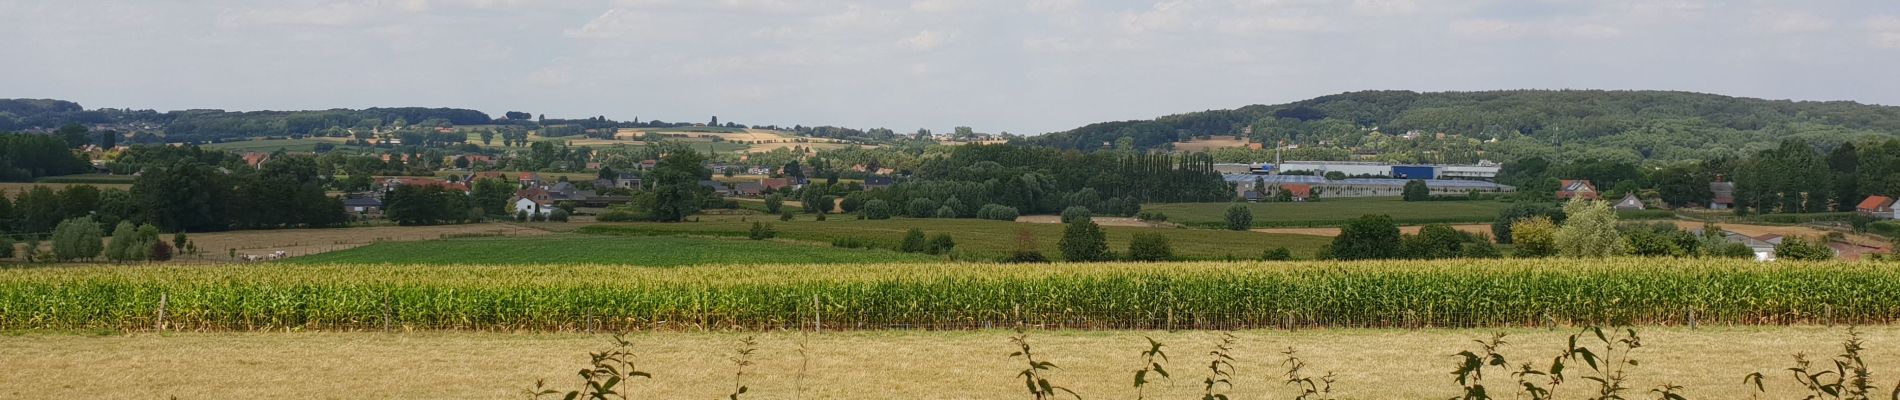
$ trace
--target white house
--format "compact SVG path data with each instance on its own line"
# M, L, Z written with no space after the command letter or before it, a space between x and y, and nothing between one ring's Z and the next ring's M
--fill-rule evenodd
M547 215L555 208L550 205L543 205L531 199L525 198L518 198L514 203L514 209L517 214L525 212L531 215Z

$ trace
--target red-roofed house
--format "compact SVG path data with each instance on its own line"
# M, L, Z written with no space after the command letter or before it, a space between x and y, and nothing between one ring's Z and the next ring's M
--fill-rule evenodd
M254 168L258 167L270 158L270 153L254 153L245 153L242 157L247 164L248 165Z
M531 214L536 214L545 215L551 212L554 207L554 202L551 193L543 189L537 187L522 190L517 192L514 198L510 203L517 213L525 212Z
M541 178L537 173L531 172L523 172L518 176L518 180L521 185L528 186L534 186L538 185L542 182Z
M770 178L766 179L762 179L758 182L765 188L770 189L775 191L786 188L792 185L791 180L787 178Z
M1870 217L1889 219L1894 217L1893 209L1894 199L1884 196L1875 195L1867 197L1858 205L1856 210L1862 215Z
M1562 180L1556 195L1556 200L1568 200L1574 198L1586 200L1599 200L1599 194L1593 184L1587 180Z
M1288 192L1293 200L1294 201L1305 201L1311 198L1312 188L1310 185L1302 184L1282 184L1279 189Z

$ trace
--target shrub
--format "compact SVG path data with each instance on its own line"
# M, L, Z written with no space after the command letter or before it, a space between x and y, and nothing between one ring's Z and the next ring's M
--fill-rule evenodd
M1824 242L1796 236L1784 237L1782 243L1775 245L1775 254L1777 259L1782 259L1802 261L1813 261L1828 260L1834 257L1833 250L1826 246Z
M1502 257L1501 252L1493 245L1486 241L1476 241L1463 243L1458 256L1464 258L1483 259L1493 259Z
M997 204L987 204L979 209L978 218L991 220L1008 221L1014 221L1019 215L1016 208Z
M1513 235L1512 226L1519 221L1529 218L1539 216L1545 217L1554 224L1561 224L1565 219L1564 213L1559 209L1542 204L1526 203L1519 203L1501 211L1499 217L1492 223L1492 233L1498 244L1513 244Z
M554 222L568 222L569 218L569 212L566 210L557 208L549 213L547 220Z
M645 220L642 216L636 212L619 209L613 209L597 215L596 220L602 222L631 222Z
M1091 221L1083 220L1067 224L1058 245L1062 252L1065 261L1076 262L1084 262L1103 261L1107 260L1107 245L1104 231L1096 224Z
M776 193L766 197L764 200L766 211L773 214L780 213L782 208L784 199L782 195Z
M1143 211L1134 216L1140 221L1148 223L1166 223L1169 217L1164 213L1152 211Z
M832 212L837 201L837 197L829 195L818 196L814 206L806 207L820 214Z
M1234 204L1227 209L1225 218L1227 230L1246 231L1252 227L1253 217L1251 209L1243 204Z
M854 237L835 238L832 242L832 246L840 248L857 249L871 249L876 247L875 243L871 241Z
M1429 201L1431 196L1429 189L1423 180L1412 180L1405 183L1402 189L1402 199L1407 202L1418 201Z
M942 207L950 209L952 216L947 218L955 218L962 217L967 215L968 208L961 200L954 196L951 196L942 203ZM940 216L943 214L941 208L938 213L940 218L945 218Z
M1044 263L1049 261L1038 249L1037 241L1034 232L1029 230L1018 230L1016 236L1016 248L1001 261L1005 263Z
M929 240L928 247L925 253L933 255L942 255L951 253L954 249L956 244L953 238L948 234L941 233L934 236Z
M1731 258L1751 258L1756 257L1753 249L1742 243L1728 243L1719 247L1713 254L1713 256Z
M818 221L826 221L827 217L825 213L821 213L816 215L815 220Z
M136 245L137 228L131 221L121 221L112 233L110 243L106 248L105 256L108 260L118 262L140 260L137 256L141 252L131 251L132 247Z
M1456 230L1446 225L1438 224L1424 226L1417 235L1402 235L1401 248L1405 257L1416 259L1434 259L1455 258L1461 256L1463 249L1463 244L1478 241L1470 235Z
M866 219L877 220L889 219L892 215L892 211L890 206L886 201L879 199L875 199L866 202L863 206L862 210L862 214Z
M526 210L517 211L515 215L515 221L520 222L526 222L530 220L529 214Z
M924 232L917 228L912 228L906 232L900 243L899 250L908 253L920 253L929 250Z
M948 206L939 207L935 214L936 218L950 219L957 218L957 214L955 210Z
M1265 261L1284 261L1291 260L1292 256L1290 250L1285 247L1280 247L1263 252L1261 259Z
M11 236L0 234L0 258L10 258L14 256L15 252L15 247L16 245L14 240Z
M1067 224L1079 221L1088 221L1092 219L1092 213L1088 208L1079 206L1071 206L1064 209L1061 213L1061 222Z
M1514 256L1521 258L1537 258L1550 257L1557 254L1556 239L1557 228L1550 219L1542 216L1538 216L1520 220L1513 224L1511 229L1515 238L1515 247Z
M1568 220L1557 230L1556 241L1560 254L1570 257L1604 258L1628 253L1627 244L1617 230L1617 216L1606 202L1572 199L1563 207Z
M751 227L747 237L752 240L762 240L775 238L777 234L776 230L769 224L758 222L754 222Z
M781 221L787 222L791 221L795 218L794 213L789 210L787 210L780 214L779 219Z
M1142 233L1133 236L1128 249L1128 259L1135 261L1168 261L1174 258L1171 246L1167 237L1158 233Z
M174 248L168 243L164 241L154 241L149 249L147 259L150 261L168 261L173 258Z

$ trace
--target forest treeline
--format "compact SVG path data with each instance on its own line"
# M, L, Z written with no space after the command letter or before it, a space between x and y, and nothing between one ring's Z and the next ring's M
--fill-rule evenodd
M1231 110L1214 110L1165 116L1155 119L1098 123L1019 140L1024 143L1071 149L1094 149L1124 144L1136 149L1168 148L1176 141L1222 135L1248 136L1256 142L1273 143L1283 139L1306 148L1354 149L1403 162L1470 162L1480 158L1500 161L1534 157L1568 160L1667 161L1742 157L1778 146L1783 139L1799 139L1826 149L1867 137L1900 135L1900 108L1841 101L1824 102L1768 100L1672 91L1514 90L1506 91L1420 93L1408 91L1368 91L1345 93L1278 105L1254 105ZM1314 154L1330 158L1350 157L1351 151ZM1423 135L1403 137L1413 130Z

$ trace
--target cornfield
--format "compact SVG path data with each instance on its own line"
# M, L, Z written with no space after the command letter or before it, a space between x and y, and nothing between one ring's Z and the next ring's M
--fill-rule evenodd
M1048 265L942 264L708 266L674 269L578 265L520 266L251 265L176 267L109 266L0 270L0 330L122 329L127 330L358 330L421 329L490 330L791 329L973 329L1022 326L1085 329L1209 329L1331 327L1437 327L1698 324L1886 323L1900 318L1900 266L1862 263L1760 263L1714 260L1624 259L1616 260L1540 260L1266 263L1060 264Z

